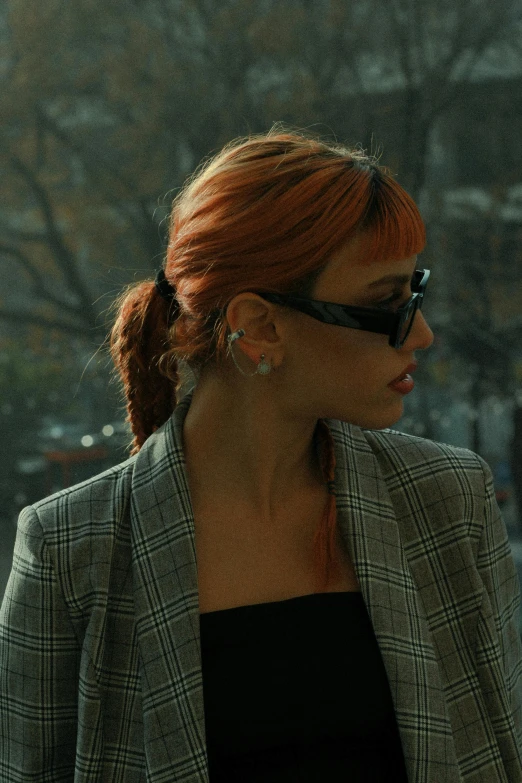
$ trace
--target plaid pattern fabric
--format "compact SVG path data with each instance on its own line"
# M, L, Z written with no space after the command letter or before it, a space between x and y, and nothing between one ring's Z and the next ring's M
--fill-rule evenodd
M139 454L99 475L26 507L20 514L12 569L0 611L0 783L108 783L208 783L206 756L194 524L184 465L181 428L193 394L189 391L167 422L148 439ZM412 783L522 783L522 649L518 629L520 587L487 464L472 452L387 430L369 432L337 420L326 420L334 439L337 461L335 487L340 528L352 557L389 680L409 778Z

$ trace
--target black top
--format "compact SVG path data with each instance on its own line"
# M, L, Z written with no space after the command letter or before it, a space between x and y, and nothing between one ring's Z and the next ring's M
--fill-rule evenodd
M277 783L376 782L408 783L387 675L361 592L344 592L307 595L283 601L245 606L200 614L200 619L206 734L211 783Z

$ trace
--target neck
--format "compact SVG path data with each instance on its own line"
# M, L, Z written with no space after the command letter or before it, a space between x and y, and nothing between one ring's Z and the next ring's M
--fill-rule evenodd
M232 499L235 506L250 510L260 521L270 523L277 517L278 513L294 496L318 489L324 483L315 438L317 419L301 417L287 407L277 404L266 387L257 386L253 393L251 384L248 394L230 393L217 378L198 382L184 424L183 434L185 457L192 495L211 497L216 503Z

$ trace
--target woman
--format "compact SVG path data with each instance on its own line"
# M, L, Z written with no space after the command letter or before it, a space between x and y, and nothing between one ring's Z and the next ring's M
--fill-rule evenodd
M412 390L417 351L428 348L434 337L420 310L429 275L416 258L426 244L424 226L415 203L383 168L361 152L275 127L267 134L234 141L201 168L175 199L165 268L153 279L129 287L119 300L109 345L124 388L134 440L130 458L104 473L25 508L20 515L13 567L0 614L0 781L191 781L377 781L522 783L522 650L518 630L520 589L488 465L475 453L388 430L402 416L404 395ZM194 372L196 384L183 389L182 362Z

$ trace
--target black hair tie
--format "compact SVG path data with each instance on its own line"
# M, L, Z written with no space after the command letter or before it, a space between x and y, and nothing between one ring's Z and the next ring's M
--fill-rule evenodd
M162 297L168 301L172 301L176 296L176 290L171 285L166 278L163 268L158 271L155 280L155 285L157 290Z

